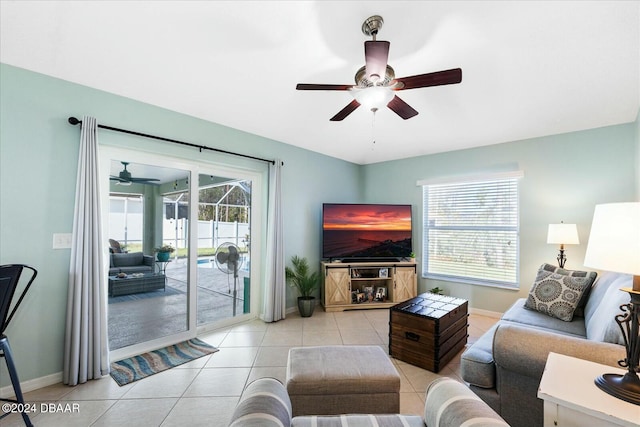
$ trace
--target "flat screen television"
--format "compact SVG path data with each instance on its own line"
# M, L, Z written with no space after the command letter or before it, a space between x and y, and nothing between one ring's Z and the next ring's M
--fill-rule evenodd
M330 259L351 259L374 260L387 259L392 260L409 256L412 251L412 205L378 204L344 204L324 203L323 207L322 222L322 257Z

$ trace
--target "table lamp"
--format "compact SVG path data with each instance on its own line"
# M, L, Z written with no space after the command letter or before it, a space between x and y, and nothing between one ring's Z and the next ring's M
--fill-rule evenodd
M614 374L603 374L595 379L595 384L607 394L640 406L640 380L637 373L640 355L640 249L640 202L634 203L619 203L596 205L584 262L585 266L608 271L631 274L633 282L632 288L622 288L621 290L630 294L630 302L621 306L622 313L616 316L615 319L623 333L627 357L617 363L628 370L624 375Z
M547 243L550 244L560 244L560 251L557 260L560 268L564 268L566 260L564 245L567 244L579 244L579 239L576 224L565 224L562 222L559 224L549 224L548 230Z

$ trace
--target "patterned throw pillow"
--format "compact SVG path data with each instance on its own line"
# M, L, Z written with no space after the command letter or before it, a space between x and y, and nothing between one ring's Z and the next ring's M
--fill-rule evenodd
M578 306L584 307L588 293L597 276L597 272L589 272L565 270L548 264L543 264L538 271L536 279L531 289L524 308L532 309L564 321L571 321Z

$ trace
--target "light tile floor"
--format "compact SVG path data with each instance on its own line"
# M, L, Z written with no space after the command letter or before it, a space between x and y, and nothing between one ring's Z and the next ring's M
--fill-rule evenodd
M269 324L258 320L215 331L198 337L219 348L218 352L120 388L109 376L74 387L57 384L25 394L25 401L38 409L30 418L35 426L119 426L226 426L244 386L254 379L268 376L277 378L284 382L288 349L295 346L334 345L380 345L388 352L388 309L365 310L327 313L318 307L311 318L302 318L292 313L284 320ZM448 376L461 381L459 355L437 374L392 358L401 376L401 413L422 415L425 391L428 384L439 376ZM495 318L472 314L469 317L469 344L473 342L496 322ZM1 420L2 427L25 425L18 413Z

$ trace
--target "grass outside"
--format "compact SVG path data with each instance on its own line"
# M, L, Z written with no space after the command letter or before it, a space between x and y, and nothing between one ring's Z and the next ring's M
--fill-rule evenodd
M197 256L199 257L210 256L214 256L217 248L197 248ZM142 252L142 243L133 243L127 245L124 249L128 252ZM178 258L185 258L187 255L187 248L178 248L176 250ZM246 249L240 247L240 252L246 252Z

